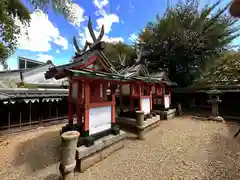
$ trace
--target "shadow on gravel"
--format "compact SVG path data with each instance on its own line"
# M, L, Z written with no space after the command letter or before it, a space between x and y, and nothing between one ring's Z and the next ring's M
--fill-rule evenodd
M58 131L54 131L52 132L47 132L35 138L27 140L26 141L21 143L17 146L15 158L15 166L27 165L32 173L33 172L34 172L45 168L58 162L59 160L59 151L61 139Z
M43 179L44 180L59 180L60 179L59 175L53 174L52 174L48 176Z
M226 123L225 123L227 127L228 131L228 133L233 139L234 137L234 135L238 132L240 127L240 123L233 121L226 121ZM240 134L234 139L236 139L239 144L240 144Z
M221 133L217 133L212 136L211 141L207 149L208 153L207 154L207 161L205 165L205 175L203 179L221 179L236 180L240 179L239 169L240 165L240 138L238 139L232 138L232 136L231 135L227 136L223 136Z

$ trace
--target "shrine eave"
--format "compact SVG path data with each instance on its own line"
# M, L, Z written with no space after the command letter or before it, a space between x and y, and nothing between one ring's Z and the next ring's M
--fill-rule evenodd
M64 70L64 76L69 77L78 77L84 79L84 78L93 79L102 79L110 81L126 81L131 79L126 78L123 76L113 73L98 72L87 70L82 70L84 69L79 70L65 69Z

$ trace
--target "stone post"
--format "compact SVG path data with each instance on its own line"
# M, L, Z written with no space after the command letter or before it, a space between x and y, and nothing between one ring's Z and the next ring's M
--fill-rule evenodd
M220 101L219 96L221 92L219 90L213 89L214 90L209 90L207 93L209 94L209 98L210 98L208 101L208 103L212 105L212 115L207 119L212 120L223 121L223 118L220 116L219 115L218 104L221 103L221 99Z
M177 106L177 114L178 116L182 116L183 112L182 114L182 109L181 104L178 103Z
M144 118L144 112L142 111L136 111L137 118L136 119L136 123L138 131L137 134L139 140L144 140L144 130L143 126Z
M78 139L80 135L80 133L76 131L67 131L61 135L62 142L61 147L60 164L59 168L61 175L61 180L73 180L74 178L74 170L76 166L76 158L75 160L76 153L76 149L78 141Z

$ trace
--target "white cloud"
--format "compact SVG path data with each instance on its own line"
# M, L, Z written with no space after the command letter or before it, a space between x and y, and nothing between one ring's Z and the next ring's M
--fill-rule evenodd
M51 44L53 43L58 45L64 49L68 49L68 42L65 38L61 36L59 31L58 28L53 25L49 20L47 15L40 11L34 11L31 15L31 20L30 25L27 29L28 29L28 36L24 33L26 33L26 28L17 20L17 24L19 24L21 28L21 34L19 35L18 44L18 48L31 51L44 52L51 50Z
M80 39L80 45L83 47L86 41L86 40L91 43L93 42L92 38L89 32L87 27L85 27L83 33L79 33ZM108 35L104 35L102 39L103 41L108 42L114 43L115 42L124 42L124 39L121 37L109 37ZM94 32L96 36L97 38L99 34L99 32L98 31L94 30Z
M45 54L39 53L41 54L37 54L36 60L44 62L47 62L49 60L53 61L53 56Z
M112 37L104 36L103 39L103 41L113 43L124 42L124 39L121 37Z
M100 29L102 25L104 25L104 29L106 34L110 32L111 30L112 24L115 23L119 23L119 17L115 14L111 14L107 15L107 14L102 17L98 19L97 20L97 29Z
M108 0L94 0L93 2L95 6L99 9L102 9L104 7L108 4Z
M120 7L119 3L116 9L116 11L119 11Z
M97 28L98 30L100 29L102 25L104 25L105 31L106 34L110 32L111 30L111 29L113 23L118 23L120 22L119 17L115 14L107 13L105 9L103 8L108 5L108 0L94 0L93 3L97 8L98 10L94 13L98 16L102 16L96 20L97 24Z
M70 8L67 8L70 10L69 17L66 18L71 22L69 23L77 27L80 27L81 23L85 21L86 19L85 15L84 17L84 12L85 12L83 8L78 5L78 4L73 3L70 5L66 5Z
M133 42L135 42L138 38L138 36L134 33L132 33L128 39L132 41Z
M124 42L124 39L121 37L109 37L108 34L112 29L113 22L114 23L118 23L120 22L119 17L115 14L107 13L105 9L104 8L108 5L109 1L107 0L93 0L93 3L97 9L96 13L95 11L96 16L100 16L96 21L97 26L95 30L94 28L94 32L96 36L97 37L98 37L100 29L101 29L102 25L104 25L104 30L105 34L102 39L103 41L108 42L114 43L115 42ZM87 41L92 43L93 42L92 37L91 37L87 27L85 27L84 26L83 31L79 32L80 40L80 45L83 47L86 41L87 39Z
M57 48L56 53L60 53L60 50L58 49Z

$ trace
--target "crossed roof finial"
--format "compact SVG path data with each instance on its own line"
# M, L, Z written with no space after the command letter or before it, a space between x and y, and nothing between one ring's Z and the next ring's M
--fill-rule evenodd
M73 37L73 41L75 48L77 52L74 54L79 55L83 53L87 50L88 46L91 49L93 47L101 41L104 35L104 25L102 25L99 36L98 35L97 39L93 29L91 19L91 17L89 17L88 24L88 29L93 41L93 43L91 43L86 40L85 44L82 50L79 47L75 36Z
M139 48L136 49L137 59L134 61L137 63L145 64L146 66L146 59L142 56L144 55L143 44L141 43Z

